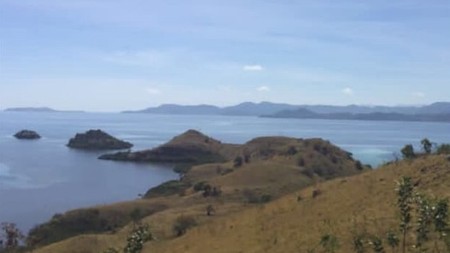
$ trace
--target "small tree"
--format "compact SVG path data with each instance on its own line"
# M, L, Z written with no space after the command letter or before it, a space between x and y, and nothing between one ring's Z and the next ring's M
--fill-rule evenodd
M432 150L432 143L426 138L425 138L421 140L422 148L426 154L430 154Z
M233 162L233 166L236 168L241 167L243 164L243 158L240 156L239 156L235 158Z
M411 182L411 178L407 177L402 177L400 181L397 182L397 191L398 197L397 204L399 208L400 212L400 230L402 233L402 252L405 253L406 251L406 247L407 233L410 228L412 204L413 190L413 186Z
M173 229L175 233L177 236L181 236L185 234L189 228L193 227L198 224L197 223L193 217L181 216L177 218L173 226Z
M0 225L0 229L3 235L1 237L0 235L0 240L2 243L1 245L0 243L0 247L3 246L7 249L14 249L18 247L20 242L21 241L25 238L24 236L14 223L1 223Z
M401 152L403 156L403 158L407 159L411 159L415 157L414 149L412 145L410 144L408 144L404 146L401 150Z
M415 199L416 201L417 216L416 229L416 243L415 247L420 250L422 249L423 245L429 238L430 226L433 221L433 207L428 199L418 194Z

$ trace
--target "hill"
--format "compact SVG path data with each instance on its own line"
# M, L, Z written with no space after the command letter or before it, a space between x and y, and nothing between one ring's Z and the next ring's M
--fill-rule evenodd
M303 108L293 110L287 110L281 111L271 115L263 115L263 117L278 118L287 118L310 119L321 119L344 120L364 120L387 121L420 121L443 122L450 122L450 113L431 114L431 113L412 114L408 114L393 112L382 112L360 113L317 113L310 110Z
M95 130L89 130L84 133L77 133L74 137L70 139L67 145L68 147L77 149L98 150L126 149L132 148L133 144L122 140L120 140L99 129Z
M357 174L368 169L352 158L351 154L321 139L299 139L284 137L263 137L254 139L242 145L223 144L194 130L190 130L175 138L161 147L195 147L202 150L216 150L226 160L212 163L202 163L184 171L180 180L170 181L148 191L142 199L128 202L76 210L56 216L48 222L38 226L29 233L35 245L43 246L63 240L62 245L76 241L89 244L92 250L81 247L70 249L64 249L64 252L97 252L107 246L107 240L100 244L87 242L95 238L121 237L127 234L130 227L125 225L130 224L132 213L138 214L139 219L151 221L153 233L161 240L171 240L174 236L172 226L180 216L188 216L200 225L211 221L212 217L204 214L209 205L215 210L215 217L227 216L282 197L303 188L325 180ZM54 247L59 247L57 243L41 249L45 252Z
M99 157L99 159L144 162L177 163L195 163L218 162L225 161L233 151L234 145L228 144L224 144L195 130L189 130L184 133L173 138L172 140L165 144L153 149L134 152L129 151L125 152L119 152L112 154L106 154Z
M357 114L366 115L370 115L374 113L389 114L400 114L400 116L406 117L409 115L437 115L450 114L450 102L437 102L429 105L419 106L375 106L353 105L342 106L324 105L294 105L282 103L262 102L258 103L248 102L244 102L237 105L224 107L220 107L209 105L187 105L165 104L157 107L153 107L142 110L134 111L125 111L125 113L142 113L177 114L193 115L197 114L218 115L256 116L269 115L273 115L282 112L302 110L311 112L317 114L328 114L332 115L337 114L348 114L352 115Z
M48 107L18 107L16 108L9 108L5 109L5 111L22 112L55 112L57 111L53 109Z
M7 108L3 111L14 112L74 112L79 113L84 111L66 110L57 110L47 107L15 107L13 108Z
M157 107L146 108L146 109L135 111L125 111L122 113L145 113L166 114L196 114L203 115L220 114L220 108L215 106L209 105L184 105L168 104L164 104Z
M211 201L215 206L216 212L215 216L207 216L204 212L204 205L191 205L187 208L177 207L145 217L142 222L149 223L156 239L145 244L142 252L170 253L175 252L219 252L227 253L240 252L325 252L319 244L326 234L336 236L337 245L335 252L349 253L354 251L354 243L355 235L371 233L383 236L389 231L398 231L398 213L396 205L395 181L404 176L409 176L418 190L432 197L450 197L450 162L449 157L432 155L385 165L378 169L357 175L321 182L309 187L297 190L266 204L252 205L240 208L223 201ZM113 234L81 235L40 249L34 252L44 253L59 252L100 252L109 247L123 248L127 233L131 230L131 225ZM171 224L182 215L196 217L199 224L180 237L170 236ZM414 236L408 234L408 248L411 249ZM185 196L187 202L191 203L192 198ZM161 199L157 201L173 201L173 199ZM370 244L362 245L369 251ZM149 199L147 203L148 205L156 200ZM437 245L443 249L443 244Z

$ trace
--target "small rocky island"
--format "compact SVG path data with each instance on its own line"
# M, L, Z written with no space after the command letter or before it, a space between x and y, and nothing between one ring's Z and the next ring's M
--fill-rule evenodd
M18 132L13 136L16 137L18 139L24 139L28 140L39 139L42 137L39 134L34 131L30 130L22 130Z
M122 149L126 149L131 148L133 144L116 138L106 133L101 130L90 130L84 133L77 133L75 137L71 138L68 143L67 146L71 148L81 149L102 150Z

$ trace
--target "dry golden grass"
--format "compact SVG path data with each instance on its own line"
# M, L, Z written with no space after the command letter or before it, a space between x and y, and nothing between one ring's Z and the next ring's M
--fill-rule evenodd
M320 139L304 140L281 137L266 137L253 140L242 146L236 155L249 155L251 161L235 168L232 161L221 164L211 164L196 166L185 176L185 180L192 182L206 181L213 186L221 187L222 196L215 198L204 198L200 192L194 192L192 188L185 191L182 195L178 195L125 202L106 206L96 207L102 214L129 213L136 208L144 209L151 206L163 206L167 208L147 217L142 221L149 224L157 240L145 245L152 252L173 252L172 247L183 252L208 252L215 247L215 242L222 248L223 252L230 252L224 245L229 244L235 247L248 244L247 251L254 247L257 252L261 252L257 245L263 245L260 240L273 239L278 245L278 239L271 238L272 234L271 227L277 227L273 224L263 224L265 220L274 222L279 215L276 211L282 208L284 214L289 210L293 212L298 208L303 208L300 213L310 210L315 210L315 206L328 198L335 202L334 198L324 194L314 201L306 199L300 203L297 203L298 190L312 184L321 182L323 178L317 176L313 178L307 176L302 173L305 169L315 166L327 168L334 173L333 177L350 175L360 172L355 166L355 162L349 158L346 152ZM116 233L97 235L81 235L41 248L35 252L95 252L100 252L110 247L122 248L131 228L131 223ZM200 225L181 238L175 238L172 229L175 220L181 215L194 217ZM290 195L265 206L246 203L245 194L248 189L260 195L267 194L275 198L290 194ZM205 210L208 205L213 205L217 213L212 217L206 216ZM286 231L294 231L296 222L286 220L288 227ZM218 166L224 169L232 169L232 173L222 174L217 171ZM312 220L322 221L316 217L305 217L309 220L299 228L306 226ZM305 160L305 166L299 166L298 161L300 157ZM311 189L307 189L301 194L310 196ZM91 246L77 247L82 241ZM189 242L190 238L196 235L198 241ZM215 239L231 236L223 242ZM343 196L335 199L339 202L345 200ZM205 240L201 239L202 233L205 233ZM199 247L205 247L205 251L201 251ZM323 206L331 204L324 201ZM283 232L283 226L277 229ZM233 237L236 232L239 238ZM256 234L263 238L255 238ZM251 217L258 218L253 221ZM206 235L212 235L212 239ZM291 152L294 147L295 152ZM251 230L255 230L252 235ZM247 231L251 234L246 235Z
M384 235L389 229L397 227L397 219L395 181L402 176L410 176L417 185L418 190L430 196L450 197L450 163L445 156L429 156L385 166L379 169L351 177L334 179L293 193L267 204L248 207L238 212L243 207L224 204L218 208L218 215L213 217L203 216L198 227L192 229L184 236L177 238L171 236L170 225L180 214L201 217L203 204L193 205L186 209L181 207L158 213L145 219L151 226L156 235L157 240L146 243L144 252L170 253L175 252L221 252L225 253L242 252L248 253L255 252L306 252L317 247L321 236L327 232L337 235L341 246L337 252L347 253L352 251L351 241L353 232L365 230L375 234ZM70 239L41 249L35 252L99 252L109 246L123 245L128 227L114 235L85 235ZM323 192L317 198L312 198L312 191L319 189ZM234 207L236 212L227 212ZM298 196L302 196L302 200L298 201Z

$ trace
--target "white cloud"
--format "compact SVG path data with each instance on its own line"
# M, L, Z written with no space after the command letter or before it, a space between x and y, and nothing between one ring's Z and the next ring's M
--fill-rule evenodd
M413 91L412 96L417 98L421 98L425 97L425 94L422 92L414 92Z
M159 89L155 88L146 88L146 90L145 90L148 94L153 95L157 95L161 94L161 91Z
M347 87L343 89L342 88L342 93L346 95L349 95L350 96L354 94L354 92L352 88L348 87Z
M260 65L245 65L243 68L244 71L262 71L264 68Z
M270 90L271 89L267 86L261 86L257 88L257 91L260 92L269 92Z

